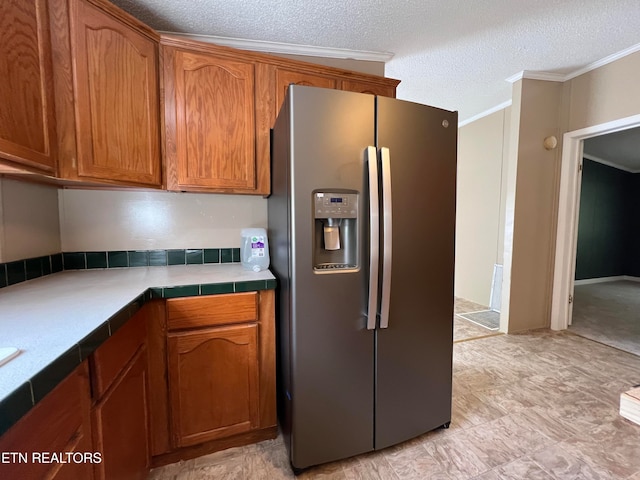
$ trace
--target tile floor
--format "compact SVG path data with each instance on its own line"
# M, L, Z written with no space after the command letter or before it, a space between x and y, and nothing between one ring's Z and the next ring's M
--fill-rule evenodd
M640 480L640 427L618 415L619 394L640 382L640 357L591 341L568 332L536 331L514 335L486 335L487 330L456 318L457 340L454 347L453 411L451 429L434 431L395 447L310 469L297 478L304 479L366 480L461 479L493 480L498 479L616 479ZM293 479L282 438L274 440L228 450L153 470L148 478L158 480L238 479L255 480ZM464 309L465 305L457 302L457 310Z

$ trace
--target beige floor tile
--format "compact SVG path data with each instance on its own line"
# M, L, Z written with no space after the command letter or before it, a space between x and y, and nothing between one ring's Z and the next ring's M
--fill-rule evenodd
M495 471L500 479L505 480L519 480L523 479L530 480L552 480L554 477L549 474L533 461L529 458L520 458L508 464L497 467Z
M534 453L531 457L537 464L554 478L560 480L607 480L615 478L610 472L600 469L596 469L592 467L580 460L575 456L567 452L558 445L554 445L543 450Z
M490 466L486 464L475 450L472 443L468 441L466 436L467 430L461 430L456 433L448 436L437 441L433 441L425 443L425 448L430 455L436 460L441 467L441 469L454 479L465 479L473 477L490 470Z
M194 460L189 460L185 461L181 461L151 470L149 477L149 479L159 480L172 479L177 475L189 471L193 468Z
M608 471L619 478L626 478L640 471L640 426L628 422L621 418L617 418L609 423L603 423L595 427L583 435L570 438L561 443L563 449L579 458L594 468Z
M432 478L437 475L441 478L447 478L448 476L443 469L441 464L436 461L427 451L422 443L392 451L386 452L385 457L398 477L403 480L420 480L426 478Z
M510 415L490 422L490 423L473 428L465 432L465 437L476 455L480 458L485 465L494 468L514 461L530 452L535 452L555 442L543 434L515 420Z
M484 424L507 415L507 411L492 403L483 401L480 397L482 396L482 391L476 394L470 393L463 395L454 395L452 403L452 424L460 428L469 428L478 425Z
M349 468L345 468L344 472L346 480L401 480L387 461L383 455L376 455L368 461L355 464Z
M493 470L490 470L480 475L473 477L473 480L501 480L501 478L498 472Z

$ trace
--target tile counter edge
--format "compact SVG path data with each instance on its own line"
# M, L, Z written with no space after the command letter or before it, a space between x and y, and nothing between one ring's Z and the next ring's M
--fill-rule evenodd
M76 344L55 359L47 366L0 401L0 437L16 423L47 394L76 368L94 351L121 327L149 300L156 299L185 297L227 293L234 293L275 289L277 284L275 279L233 282L196 284L170 287L151 287L98 326Z

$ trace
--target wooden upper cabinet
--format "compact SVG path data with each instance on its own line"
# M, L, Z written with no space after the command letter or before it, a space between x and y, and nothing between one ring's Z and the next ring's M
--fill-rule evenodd
M275 114L279 112L287 92L288 87L292 84L299 85L336 89L337 85L337 80L331 77L281 68L276 69L276 105Z
M41 171L50 174L55 174L57 154L52 81L51 48L49 34L47 0L1 0L0 5L0 70L2 77L0 84L0 157L14 164Z
M71 2L71 42L74 67L75 108L77 139L77 178L89 180L104 180L123 183L160 186L162 182L159 132L158 77L158 49L156 41L102 9L85 0Z
M369 94L395 98L396 92L396 85L380 84L354 80L342 80L340 83L340 89L343 90Z
M196 51L164 46L162 51L164 68L167 188L171 190L200 191L200 190L242 193L255 193L257 184L255 141L256 130L255 109L255 67L253 62Z

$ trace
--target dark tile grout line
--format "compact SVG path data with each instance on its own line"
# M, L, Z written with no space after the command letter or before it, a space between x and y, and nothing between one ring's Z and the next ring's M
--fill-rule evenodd
M199 249L167 249L145 250L131 250L80 252L64 252L4 263L0 263L0 288L20 283L29 280L68 270L84 270L106 268L128 268L181 265L240 263L240 248L217 248L209 249L201 248Z

